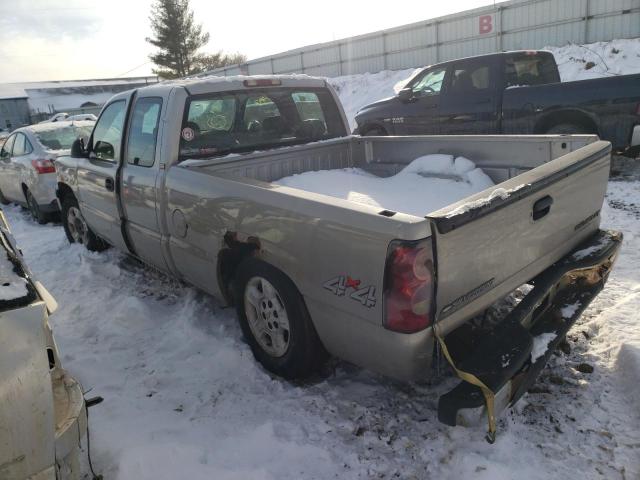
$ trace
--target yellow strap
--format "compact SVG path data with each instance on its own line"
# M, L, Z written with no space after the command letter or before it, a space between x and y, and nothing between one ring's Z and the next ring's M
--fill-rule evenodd
M457 375L460 379L480 388L484 396L487 409L488 423L488 427L487 440L491 443L495 443L496 433L496 428L495 405L494 401L495 395L482 381L473 374L459 370L456 366L449 352L443 337L438 332L438 327L434 323L433 331L441 347L445 357Z

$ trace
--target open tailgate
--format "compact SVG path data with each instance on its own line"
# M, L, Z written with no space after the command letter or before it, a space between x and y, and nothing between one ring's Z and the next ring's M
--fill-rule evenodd
M609 174L611 146L609 142L597 141L477 194L428 215L432 222L435 241L437 277L436 318L445 334L511 291L531 279L564 256L597 230Z

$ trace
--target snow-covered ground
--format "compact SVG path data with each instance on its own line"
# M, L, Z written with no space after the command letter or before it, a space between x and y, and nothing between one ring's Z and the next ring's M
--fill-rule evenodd
M440 426L436 418L437 398L457 381L446 373L429 384L398 383L339 361L322 377L306 383L291 384L267 373L255 361L245 345L233 311L221 308L213 299L141 265L113 249L99 254L68 244L60 225L37 226L19 207L5 207L9 223L31 269L59 301L60 308L51 319L65 366L95 395L103 395L106 402L90 411L94 466L109 479L243 479L354 479L358 478L447 479L637 479L640 475L640 181L610 182L602 225L622 230L626 234L621 256L606 287L567 336L570 349L556 352L534 388L500 420L497 443L491 447L483 439L485 425L474 428ZM390 94L412 71L357 76L332 80L352 115L360 106ZM584 74L572 64L572 72L563 64L563 79ZM624 47L629 66L639 51ZM591 374L582 364L594 366Z
M558 65L562 82L626 74L640 73L640 38L638 39L626 39L582 45L572 44L560 47L547 47L546 50L552 51ZM338 93L352 127L355 128L354 116L362 107L375 101L392 96L400 90L420 69L411 68L397 71L384 71L373 74L352 75L330 78L329 81Z
M570 354L557 352L531 393L500 420L498 441L492 446L483 441L484 425L472 429L444 427L436 421L436 398L456 382L446 375L430 384L399 384L342 362L324 376L305 384L292 384L267 374L254 360L243 340L232 310L221 308L209 297L142 266L113 249L102 253L89 253L82 246L68 244L60 225L38 226L19 207L5 207L11 228L32 270L59 301L60 308L51 319L65 366L95 395L103 395L106 402L90 411L94 465L109 479L233 479L424 478L534 479L565 478L596 479L634 479L640 477L640 318L640 182L611 182L603 215L604 226L623 230L626 238L619 261L605 289L569 334ZM582 362L594 366L593 373L581 373L577 368Z

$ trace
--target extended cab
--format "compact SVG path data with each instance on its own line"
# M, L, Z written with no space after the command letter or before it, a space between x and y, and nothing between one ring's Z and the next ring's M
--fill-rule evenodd
M70 156L57 159L58 193L67 238L97 251L110 244L235 306L242 330L256 358L269 370L288 378L307 376L317 369L326 352L399 379L415 379L429 377L438 340L447 345L450 332L457 332L494 303L525 284L534 285L513 313L489 332L476 331L471 335L475 347L452 357L453 363L479 377L490 391L499 392L505 405L516 400L534 379L555 346L603 286L619 248L620 234L599 231L600 213L607 184L611 145L592 136L552 137L350 137L345 116L334 92L324 80L303 76L202 78L155 85L116 95L104 107L86 147L77 141ZM359 167L381 177L389 176L422 154L445 152L473 159L497 185L439 210L416 216L275 184L282 177L309 171ZM441 420L455 424L460 410L484 405L474 386L466 382L441 402ZM531 359L533 338L547 331L555 335L546 355ZM559 313L568 304L575 305L569 316Z
M640 153L640 74L561 83L559 72L552 53L544 51L515 51L460 59L427 67L411 79L398 95L363 107L356 116L357 132L363 135L381 135L534 134L595 134L612 143L614 152L635 156Z

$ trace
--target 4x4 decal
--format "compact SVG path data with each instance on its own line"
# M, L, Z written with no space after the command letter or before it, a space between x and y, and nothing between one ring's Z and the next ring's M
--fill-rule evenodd
M359 302L364 306L371 308L376 305L376 296L375 298L376 286L371 285L361 288L359 288L361 281L353 278L347 275L335 277L323 284L323 287L337 296L342 296L346 295L349 289L355 290L349 294L350 298Z

